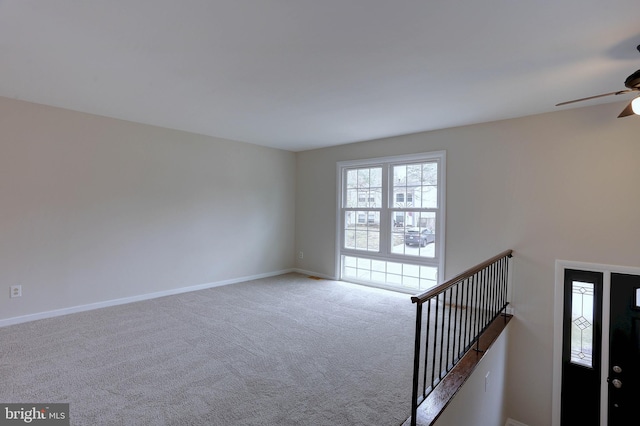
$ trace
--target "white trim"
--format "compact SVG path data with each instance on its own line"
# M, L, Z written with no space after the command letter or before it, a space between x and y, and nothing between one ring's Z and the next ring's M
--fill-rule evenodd
M446 151L441 151L434 153L439 155L441 159L440 166L440 175L438 184L443 190L439 192L439 199L440 219L439 217L441 233L440 234L440 240L438 244L438 257L440 261L438 269L438 276L439 283L443 283L445 275L445 253L446 231L446 193L447 189L446 180L446 163L447 165L446 156Z
M343 166L352 166L367 165L378 162L405 162L418 161L424 159L425 156L442 156L443 158L447 155L445 149L440 151L431 151L411 154L392 156L377 157L365 159L340 161L337 163L339 168Z
M156 292L122 298L59 309L21 316L4 319L0 319L0 328L11 325L60 316L97 309L125 304L173 295L233 284L290 273L295 272L294 268L266 273L208 283Z
M335 248L334 252L335 256L335 261L334 276L340 279L341 275L341 240L342 216L341 212L342 200L342 193L343 178L342 167L347 164L344 162L337 162L336 167L337 178L336 180L337 184L336 197L336 219L334 233L335 231Z
M565 269L571 269L594 272L599 272L603 274L602 326L601 383L601 414L600 425L607 425L607 399L608 388L606 382L609 362L608 345L609 338L611 273L623 273L635 275L640 275L640 268L634 267L561 260L556 260L555 269L554 316L553 365L552 394L552 426L560 426L561 414L562 344L563 332L564 280Z
M552 378L552 426L560 426L561 412L561 390L562 358L562 347L563 329L562 325L563 319L563 308L564 298L563 294L564 282L564 270L570 268L569 264L557 260L555 268L554 310L554 326Z
M298 268L296 268L292 271L303 275L305 275L312 276L322 278L328 280L336 281L339 279L325 274L321 274L316 272L302 269Z

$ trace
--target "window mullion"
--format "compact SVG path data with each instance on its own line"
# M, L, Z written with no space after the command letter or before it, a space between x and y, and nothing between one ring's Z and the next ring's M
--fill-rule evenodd
M380 253L386 255L390 253L391 242L390 221L390 215L388 207L389 205L389 178L390 180L389 166L387 165L382 168L382 197L380 219Z

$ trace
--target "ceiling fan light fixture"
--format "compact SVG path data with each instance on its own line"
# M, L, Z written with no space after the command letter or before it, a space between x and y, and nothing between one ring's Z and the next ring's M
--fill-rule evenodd
M631 102L631 107L634 114L639 115L640 115L640 96L636 98Z

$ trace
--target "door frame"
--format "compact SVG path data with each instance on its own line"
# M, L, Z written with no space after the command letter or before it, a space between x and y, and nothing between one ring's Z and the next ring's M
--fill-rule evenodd
M555 269L554 316L553 365L552 390L552 426L560 426L561 416L562 349L563 345L563 321L565 270L569 269L603 273L602 316L601 393L600 426L606 426L608 413L608 387L607 380L609 369L609 337L610 313L611 273L618 273L640 275L640 267L632 267L561 260L556 260Z

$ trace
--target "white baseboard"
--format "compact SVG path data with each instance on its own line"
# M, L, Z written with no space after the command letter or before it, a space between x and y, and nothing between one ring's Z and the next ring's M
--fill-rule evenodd
M140 295L76 306L37 313L4 319L0 319L0 328L11 325L49 318L75 313L141 301L148 300L173 295L243 282L280 275L297 271L293 269L288 269L261 274L202 284Z
M311 271L296 268L292 271L305 275L308 275L317 277L329 280L337 280L337 278L333 277L323 274L321 274Z
M525 424L512 419L508 418L505 424L505 426L528 426Z

